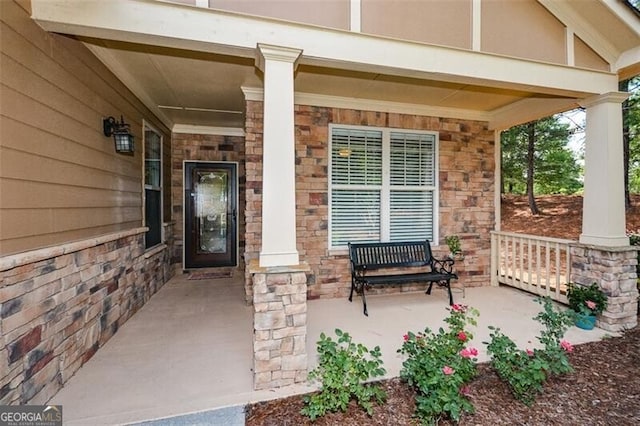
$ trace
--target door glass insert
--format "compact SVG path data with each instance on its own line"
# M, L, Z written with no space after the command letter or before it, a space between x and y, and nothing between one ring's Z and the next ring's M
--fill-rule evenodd
M228 185L228 173L223 170L219 171L197 171L195 192L196 194L196 218L198 229L197 231L199 244L198 253L224 253L227 249Z

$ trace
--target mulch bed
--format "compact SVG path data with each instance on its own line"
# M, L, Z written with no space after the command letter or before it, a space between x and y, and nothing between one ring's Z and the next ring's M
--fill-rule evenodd
M488 364L480 364L478 375L472 383L470 397L475 407L475 413L466 415L461 419L460 425L591 425L640 425L640 326L620 337L576 346L570 358L575 371L568 375L549 380L545 386L544 393L540 394L532 406L528 407L514 399L508 387L497 376ZM246 426L327 425L418 425L413 416L413 392L398 378L381 381L388 395L387 403L376 408L373 416L369 417L353 403L346 413L334 413L318 419L313 423L299 413L303 405L303 396L297 396L259 403L248 406ZM449 425L454 423L444 420L438 425Z

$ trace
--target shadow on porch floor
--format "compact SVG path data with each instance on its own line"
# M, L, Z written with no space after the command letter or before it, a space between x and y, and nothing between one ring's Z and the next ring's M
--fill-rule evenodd
M252 308L244 305L242 279L187 280L185 276L178 276L169 282L132 318L115 335L65 386L49 403L63 405L65 425L91 425L132 423L233 406L309 391L308 386L297 386L271 391L252 391ZM371 347L377 345L381 347L388 376L397 376L403 360L395 351L401 346L403 335L408 331L422 331L426 325L436 330L447 313L445 291L434 290L432 296L416 293L368 297L369 317L363 315L359 296L351 304L345 299L315 300L308 303L308 331L307 344L310 368L316 365L315 343L322 331L332 336L335 327L349 332L355 340ZM482 342L488 338L487 324L497 326L523 346L533 347L539 324L531 319L541 308L530 294L507 288L484 287L467 289L465 298L459 293L454 294L455 301L475 307L481 312L473 343L481 352L481 360L487 360ZM572 327L565 337L574 344L601 339L607 332L598 329L588 332Z

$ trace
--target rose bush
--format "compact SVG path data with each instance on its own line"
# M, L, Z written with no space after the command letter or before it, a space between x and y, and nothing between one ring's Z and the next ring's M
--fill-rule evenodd
M470 389L468 384L476 374L477 349L465 345L473 336L465 327L476 324L477 310L456 303L449 308L450 314L444 321L449 325L447 330L440 328L438 333L434 333L428 328L417 334L410 332L404 336L404 342L398 352L407 356L400 373L400 377L416 390L416 417L427 423L437 423L443 415L457 422L463 413L473 411L473 406L468 397Z
M490 342L484 342L491 357L491 364L498 374L509 386L514 396L526 405L531 405L538 393L542 392L544 384L549 376L565 374L573 370L567 356L573 349L571 343L565 340L561 340L568 327L573 323L573 316L570 312L555 310L551 299L547 298L538 301L543 304L543 310L534 318L545 327L537 338L545 348L520 350L515 343L498 328L490 326Z

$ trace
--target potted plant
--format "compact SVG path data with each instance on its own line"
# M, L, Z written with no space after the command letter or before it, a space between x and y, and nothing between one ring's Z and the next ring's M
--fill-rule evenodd
M597 315L601 314L607 306L608 301L607 297L596 282L589 286L572 283L568 283L567 295L570 307L576 314L576 325L580 328L589 330L594 328Z
M461 247L460 238L456 235L451 235L446 237L445 236L445 241L448 247L450 252L448 255L449 258L459 260L465 259Z

